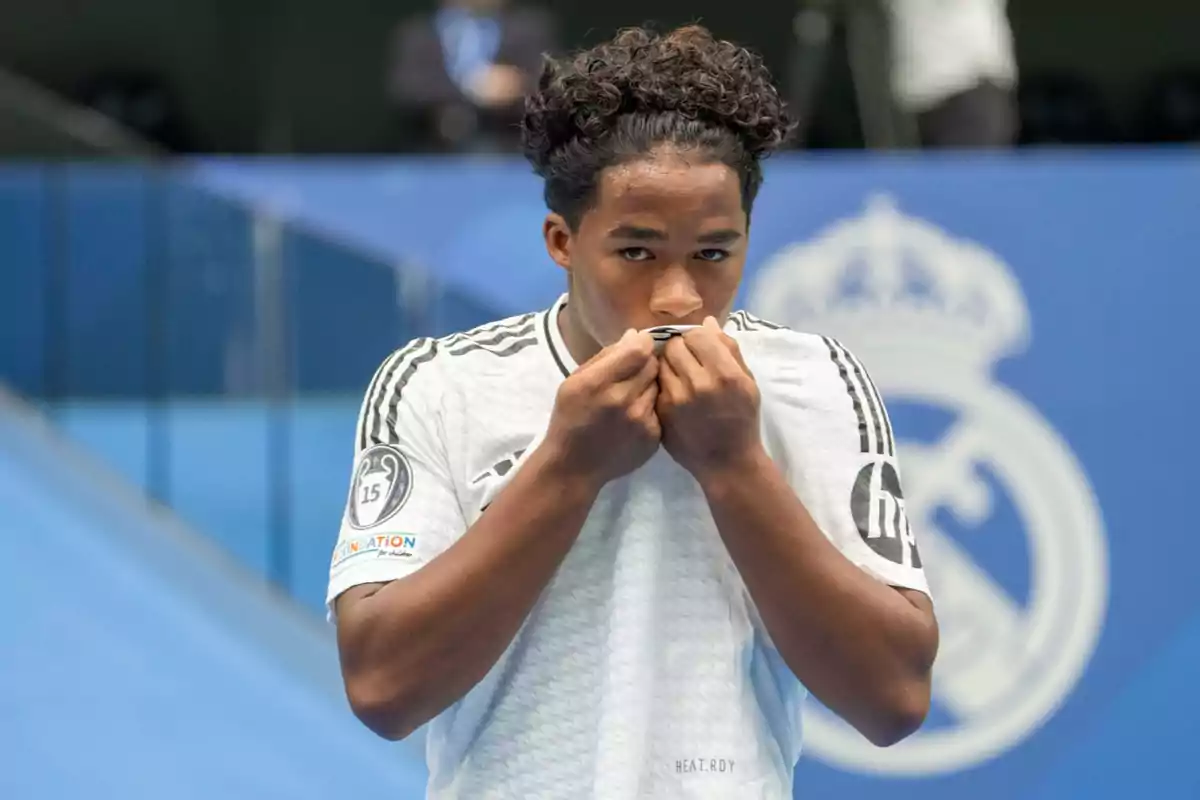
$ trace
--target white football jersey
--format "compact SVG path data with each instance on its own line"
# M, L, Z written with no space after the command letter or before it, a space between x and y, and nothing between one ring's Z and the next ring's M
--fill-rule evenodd
M573 547L506 652L481 682L428 725L429 798L437 800L629 798L779 800L792 797L792 776L801 746L801 708L806 692L776 651L723 544L697 482L661 449L641 469L603 488ZM353 585L400 579L435 559L471 526L535 447L547 428L558 386L575 367L556 324L565 296L550 308L440 339L417 339L385 360L372 382L360 412L351 492L331 567L328 603ZM821 529L849 560L887 584L928 592L917 548L905 512L892 432L879 394L856 358L833 339L784 329L737 311L726 322L761 390L763 442Z

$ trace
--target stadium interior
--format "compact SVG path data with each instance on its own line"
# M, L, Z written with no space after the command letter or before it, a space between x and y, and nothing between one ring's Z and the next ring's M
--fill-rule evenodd
M541 186L510 140L512 100L441 101L413 88L431 85L412 55L437 2L383 3L45 0L11 4L0 27L0 536L10 555L0 561L0 799L425 797L425 756L420 734L397 744L376 738L348 711L325 601L330 559L349 486L355 422L370 375L388 354L417 336L440 336L553 303L566 285L543 249ZM1200 798L1200 778L1188 760L1200 736L1195 664L1200 655L1200 552L1188 511L1200 438L1190 419L1200 348L1192 289L1200 289L1200 5L1186 0L969 2L988 23L941 24L936 2L870 0L541 2L528 5L533 56L595 42L621 25L696 21L761 52L802 114L797 143L768 163L740 304L760 315L784 308L783 324L830 324L865 357L888 401L919 505L945 556L945 629L930 719L913 740L883 751L849 738L827 712L817 718L798 772L796 797L1105 799L1142 791L1159 800ZM860 283L891 261L913 265L936 299L885 298L879 333L814 291ZM974 69L963 91L937 96L905 70ZM939 306L937 293L975 289L985 312ZM826 284L796 279L773 300L764 276L836 273ZM960 332L964 357L921 338L922 330ZM897 31L931 28L917 43L941 58L907 52ZM1030 436L1044 458L1014 445Z

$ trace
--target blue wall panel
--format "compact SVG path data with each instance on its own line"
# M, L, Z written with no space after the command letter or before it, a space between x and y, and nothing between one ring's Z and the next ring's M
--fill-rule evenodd
M291 441L289 468L292 490L289 495L292 551L289 578L290 590L307 606L323 614L330 560L349 486L354 442L354 431L360 404L360 398L347 396L299 401L290 411Z
M290 354L295 368L291 384L299 392L355 391L365 386L376 369L387 355L413 337L415 330L404 317L404 299L399 290L396 272L363 259L342 247L302 233L289 233L284 240L284 261L290 286L287 308L291 337Z
M71 324L65 328L66 369L64 390L70 394L108 396L150 391L148 362L151 331L146 312L150 302L149 286L152 278L149 248L151 240L151 179L144 173L120 167L91 166L75 168L67 174L64 203L67 223L63 231L66 249L65 301L63 309Z
M45 408L52 418L68 436L101 458L123 478L141 487L150 488L150 479L153 416L146 402L129 403L96 401L67 401Z
M163 434L168 441L167 473L161 487L168 502L187 522L206 532L258 574L270 575L271 487L272 460L269 450L269 408L256 401L228 401L218 404L183 400L170 403L164 413L167 422ZM135 406L129 413L138 413Z
M46 346L46 286L53 266L48 211L49 200L47 186L52 177L47 170L30 167L0 167L0 373L15 389L37 395L44 391L44 356Z
M176 400L158 408L143 402L77 401L54 408L54 418L71 437L106 460L128 481L160 492L183 519L214 539L223 549L260 575L272 575L272 543L274 515L282 513L287 521L285 548L292 553L281 577L300 601L318 613L323 607L329 560L336 538L350 473L354 428L361 398L346 396L298 401L281 411L260 400ZM270 446L277 429L286 432L287 441L273 451ZM160 475L150 468L158 457L165 462Z
M191 186L164 179L160 187L164 206L160 210L163 226L153 241L155 257L161 266L160 280L155 286L160 298L151 309L164 333L157 356L163 374L160 389L170 394L190 396L220 393L246 394L257 388L258 332L256 325L253 219L245 210Z

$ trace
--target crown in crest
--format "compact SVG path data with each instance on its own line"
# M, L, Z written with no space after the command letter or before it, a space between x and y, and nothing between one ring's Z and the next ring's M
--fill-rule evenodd
M1021 350L1028 343L1029 321L1025 298L1013 274L996 255L975 242L957 239L932 224L899 211L890 196L872 196L861 216L837 222L811 240L791 245L770 258L756 275L747 303L754 313L796 329L834 336L854 348L884 352L902 347L906 350L935 350L946 356L985 368L1002 357Z

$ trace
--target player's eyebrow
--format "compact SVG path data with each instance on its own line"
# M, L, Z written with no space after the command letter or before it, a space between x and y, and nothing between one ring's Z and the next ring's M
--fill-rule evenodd
M610 230L608 234L609 238L615 238L645 241L662 241L668 238L666 233L658 229L626 224L622 224ZM734 229L720 229L701 234L696 240L702 244L729 244L742 238L744 234Z
M621 224L609 231L608 236L611 238L618 238L648 241L652 240L657 241L665 240L667 236L664 232L657 229L627 224Z
M729 244L737 241L742 238L743 234L737 230L731 229L720 229L705 233L699 236L697 242L704 244Z

